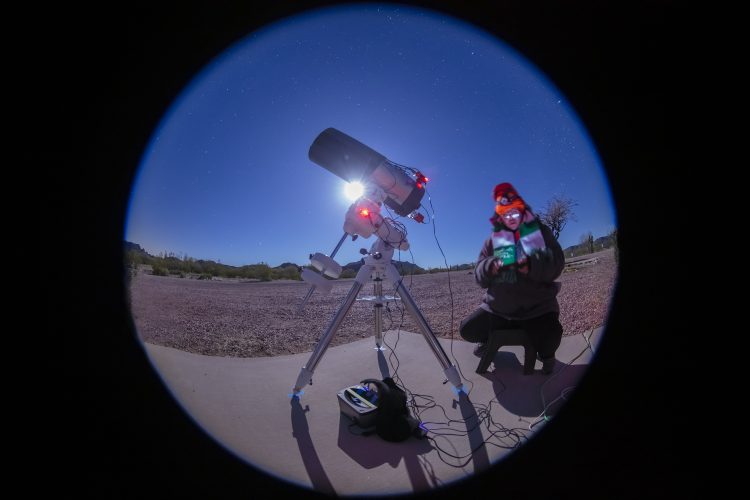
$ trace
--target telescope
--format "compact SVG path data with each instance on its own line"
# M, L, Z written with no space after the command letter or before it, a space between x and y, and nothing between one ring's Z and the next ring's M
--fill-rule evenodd
M428 179L418 170L395 163L376 151L348 135L332 127L326 129L318 135L309 148L308 156L310 160L348 182L359 182L365 186L365 192L348 208L343 226L344 234L330 255L320 253L310 254L311 264L320 274L305 268L301 274L302 280L312 285L298 309L302 310L315 289L328 293L333 285L324 276L335 279L341 275L342 268L333 258L349 234L354 240L358 235L368 239L374 233L387 248L407 251L409 247L405 232L394 224L392 219L382 217L380 213L381 204L385 203L398 214L423 223L424 217L417 210L420 206Z
M365 185L378 186L385 194L384 203L401 216L410 216L419 208L425 192L424 187L428 179L417 170L397 164L364 144L334 128L328 128L318 135L310 147L308 155L310 160L348 182L359 182ZM410 177L406 172L413 174L415 178Z
M373 234L377 234L377 240L368 251L361 248L360 253L365 256L349 291L319 341L305 366L301 369L290 396L298 398L302 393L302 387L312 383L313 373L334 335L357 298L359 292L367 281L373 281L375 295L369 298L374 304L376 350L383 350L382 313L385 304L396 297L383 295L383 281L387 279L393 284L396 293L414 320L444 370L446 381L450 381L457 392L464 390L458 370L451 363L409 292L404 286L401 277L392 262L394 250L407 250L409 246L403 225L380 215L381 203L385 203L398 214L422 222L424 217L418 212L428 179L418 170L400 165L351 137L333 128L328 128L318 135L310 147L308 155L310 160L348 182L359 182L365 185L365 193L350 206L345 218L344 233L330 256L319 253L310 256L312 266L321 274L306 268L300 275L311 287L299 306L300 313L316 288L329 293L333 285L329 278L339 278L342 268L333 258L348 235L367 238Z

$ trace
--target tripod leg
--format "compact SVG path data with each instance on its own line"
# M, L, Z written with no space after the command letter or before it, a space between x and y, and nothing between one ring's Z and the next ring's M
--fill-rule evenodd
M375 330L375 334L376 348L383 351L382 314L383 307L382 300L383 296L382 291L382 281L380 278L376 278L374 286L374 290L376 299L374 306Z
M449 359L411 296L407 289L405 288L395 267L391 264L388 268L389 277L393 283L397 284L396 291L401 298L406 308L419 327L422 334L443 368L447 379L450 381L457 391L461 391L463 387L460 376L455 366L451 364Z
M369 266L362 266L349 292L333 318L326 331L316 346L308 361L301 370L293 389L293 395L298 395L303 387L311 382L312 376L315 368L326 351L331 340L346 315L355 301L357 296L363 285L364 281L360 279L360 275L369 277L369 269L364 269Z

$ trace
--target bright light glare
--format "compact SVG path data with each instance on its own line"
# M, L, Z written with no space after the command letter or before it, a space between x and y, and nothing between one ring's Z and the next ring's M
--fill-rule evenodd
M346 184L344 190L346 197L352 201L356 200L361 197L364 192L364 186L359 182L351 182Z

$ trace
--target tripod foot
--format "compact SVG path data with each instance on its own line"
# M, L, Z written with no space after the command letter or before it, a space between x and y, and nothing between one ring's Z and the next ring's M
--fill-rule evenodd
M456 366L449 366L444 372L448 381L452 384L452 389L457 396L459 392L463 392L466 394L465 390L458 372Z
M460 387L452 386L451 387L452 390L455 396L460 396L461 393L468 395L463 385L458 386Z
M307 385L312 383L312 378L313 372L309 370L304 366L301 370L297 380L293 389L292 395L301 395L303 392L302 388Z

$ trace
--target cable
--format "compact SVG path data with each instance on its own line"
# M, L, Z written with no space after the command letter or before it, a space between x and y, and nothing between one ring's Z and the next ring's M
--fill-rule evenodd
M421 204L428 216L433 228L433 235L443 258L448 274L448 284L451 307L450 332L450 353L461 377L471 386L465 397L475 413L470 418L454 419L449 417L444 407L436 402L432 396L413 392L409 390L399 374L400 362L396 353L401 331L404 324L405 310L395 299L397 309L401 314L395 343L392 347L383 334L383 343L389 350L388 362L393 372L391 377L397 385L401 387L407 395L407 405L412 414L428 431L427 437L437 451L439 458L445 463L453 467L464 467L473 459L472 455L483 446L490 445L506 449L515 449L529 438L527 434L538 422L550 420L547 411L560 400L566 400L574 386L565 387L555 399L547 403L544 394L546 385L580 357L588 348L593 354L593 349L590 339L593 334L593 328L588 337L582 332L587 347L560 370L547 379L539 389L543 410L526 428L507 428L492 419L493 404L499 404L498 396L507 389L502 380L498 380L502 387L487 404L474 403L468 398L474 387L474 382L464 375L453 350L454 332L454 300L450 273L451 269L436 233L435 210L429 192L425 189L428 198L430 209ZM468 436L481 429L486 429L490 434L466 454L459 454L454 448L452 453L442 448L438 443L439 438ZM400 245L406 238L407 233L406 226L394 217L386 207L389 217L382 218L389 224L386 239L391 235L391 226L404 236L394 245L398 250L400 269L398 282L394 283L395 291L401 286L405 286L403 279ZM392 332L394 321L389 301L385 301L386 311L389 322L388 330ZM427 419L427 413L433 411L442 411L442 419ZM410 276L409 290L413 287L414 253L409 249L413 266ZM415 169L392 163L406 172L418 173ZM461 462L456 464L450 462L449 458ZM373 432L364 431L361 435L368 435ZM456 429L453 425L461 425L462 429ZM354 433L349 425L349 432Z
M419 171L417 169L400 164L390 160L386 160L387 163L391 166L401 170L402 171L408 175L411 174L415 174Z
M594 351L593 348L590 342L590 338L592 337L594 332L594 328L592 328L589 336L588 339L582 331L582 335L587 344L587 345L589 349L592 353L593 355Z
M593 333L594 329L592 328L588 339L583 331L581 334L587 344L585 348L560 369L545 381L540 388L540 395L542 402L543 411L529 425L529 430L532 430L532 427L543 421L547 421L549 419L546 413L549 408L560 399L566 400L565 396L576 387L574 386L569 386L562 389L560 395L549 403L545 404L544 391L544 386L561 373L569 366L571 365L589 349L593 354L593 349L589 340Z
M466 396L474 411L475 421L468 424L466 419L453 419L448 417L446 410L429 395L415 393L409 390L399 374L400 363L396 351L404 321L405 310L396 300L396 308L401 314L399 325L396 331L397 335L396 341L392 347L383 334L383 343L389 350L388 362L393 372L391 377L397 385L403 389L407 396L407 405L413 416L419 420L423 426L429 426L427 437L438 452L440 459L447 464L454 467L462 467L471 461L473 454L483 446L491 445L507 449L517 448L527 438L525 428L507 428L492 419L492 404L499 404L497 392L487 405L471 402L468 398L475 384L463 374L453 351L454 331L454 301L449 264L437 237L435 223L435 210L428 192L426 192L432 212L422 205L428 215L433 227L433 234L444 261L448 275L448 284L451 306L450 337L450 352L462 378L472 386ZM490 434L467 454L462 455L447 451L439 445L437 439L452 436L466 436L484 427ZM427 420L426 413L436 409L442 412L443 421ZM403 232L405 239L406 227L388 212L391 217L386 219L397 229ZM389 323L388 330L392 331L395 322L388 302L386 302L386 311ZM393 284L395 294L400 286L406 286L401 275L399 281ZM464 461L458 465L451 463L446 457ZM409 289L413 286L413 270L411 271ZM394 164L408 171L417 172L413 169ZM460 424L463 429L454 429L455 424ZM410 249L410 254L414 265L414 256ZM506 386L501 383L504 391Z
M392 377L395 381L400 380L397 374L400 363L395 353L395 349L400 339L400 334L404 319L405 309L401 309L396 300L396 307L401 313L401 318L399 326L397 329L397 337L396 342L392 348L386 341L386 335L383 335L383 343L388 347L391 352L388 361L391 366L394 370ZM388 330L392 330L393 320L390 309L387 302L386 305L386 311L390 322ZM394 367L392 360L394 356L398 364Z
M401 233L400 239L396 242L392 242L388 241L389 245L393 246L395 248L399 248L401 244L407 240L407 235L408 233L405 225L399 221L389 217L382 219L390 224L387 225L388 229L388 234L390 237L391 230L391 226L397 231Z
M399 248L403 242L407 240L408 230L404 224L394 218L387 206L388 205L384 205L386 212L388 213L388 217L382 217L381 225L376 225L373 220L371 212L368 214L368 218L373 228L377 230L385 224L387 231L386 236L380 238L388 245L394 248ZM391 227L400 233L400 237L397 241L393 242L390 241Z
M470 395L474 387L474 382L463 374L459 363L453 351L454 331L454 305L452 288L451 283L450 267L447 261L447 259L437 237L435 219L435 210L429 193L425 187L425 193L427 196L432 211L431 215L426 206L420 204L430 216L430 220L432 224L434 238L444 260L448 275L448 285L451 304L450 340L450 353L462 379L466 380L471 385L467 395Z
M428 222L424 222L424 224L431 224L433 220L432 218L432 214L429 213L424 205L420 204L421 207L424 208L425 208L425 213L429 216L429 220Z
M471 456L484 445L491 445L507 449L513 449L521 445L524 439L528 439L523 428L506 428L492 419L492 404L497 402L497 392L488 405L484 405L471 402L477 421L472 425L467 426L465 419L455 419L449 418L444 408L435 402L434 398L428 395L415 393L408 389L398 373L400 362L396 353L396 348L399 339L405 311L400 308L401 314L401 323L397 331L397 342L392 348L384 338L384 343L391 352L388 360L394 370L392 378L404 391L407 395L407 404L413 416L419 420L425 428L429 427L427 437L438 452L440 459L448 465L455 467L462 467L471 460ZM462 455L451 453L442 448L436 439L442 437L462 437L476 431L481 425L489 431L489 436L471 450L468 454ZM424 413L433 409L440 409L445 421L432 421L424 418ZM452 463L444 457L448 457L458 460L466 459L465 463L456 465ZM390 308L387 309L391 328L393 324ZM464 427L460 430L452 428L452 424L460 424ZM510 439L510 443L503 443L501 439Z
M396 219L400 218L398 216L395 219L392 214L387 206L384 207L389 216L388 220L392 222L396 227L396 228L402 232L404 236L399 242L398 246L395 247L398 253L398 265L397 269L399 272L399 276L403 276L403 264L401 261L401 253L400 244L407 239L406 237L408 233L405 225ZM413 273L415 266L413 254L409 248L409 251L412 257L412 263L413 267L409 274L410 278L410 283L408 288L409 292L413 283Z

